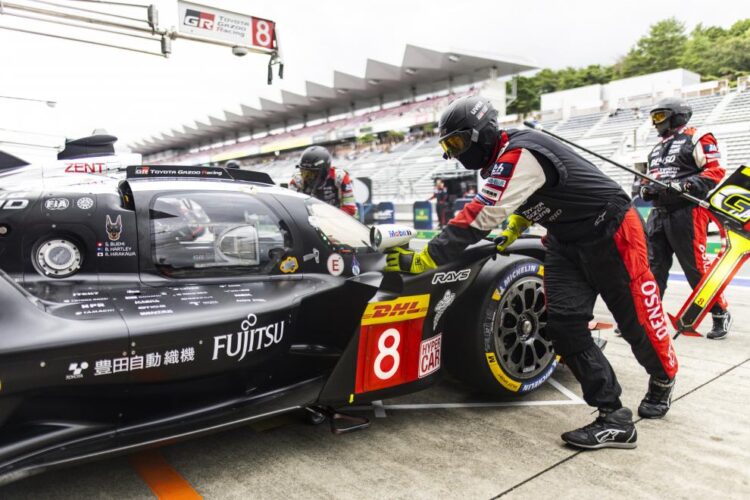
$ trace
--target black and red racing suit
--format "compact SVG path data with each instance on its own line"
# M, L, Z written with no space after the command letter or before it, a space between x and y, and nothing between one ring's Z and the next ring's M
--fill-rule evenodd
M353 185L349 174L345 170L330 167L324 181L313 187L305 185L301 174L296 173L290 181L288 186L291 190L307 194L338 208L352 216L356 216L357 212L357 208L353 190Z
M669 272L675 254L691 287L695 288L707 270L708 264L706 250L709 213L706 209L696 206L672 192L656 191L649 196L654 206L647 223L650 264L660 289L662 297L666 290ZM715 137L710 133L701 133L691 127L683 127L674 134L660 141L649 154L648 162L650 175L665 182L674 181L689 185L688 192L703 199L724 177L725 169L719 164L720 154ZM726 309L726 301L722 295L710 311L715 314L722 314Z
M597 295L601 295L618 323L636 358L649 374L661 378L674 378L678 365L656 283L648 265L647 248L642 221L622 188L592 164L561 143L538 132L529 130L502 131L497 160L482 173L488 180L476 196L429 245L430 256L439 264L452 260L468 245L478 241L500 225L510 214L516 213L547 228L545 270L544 274L548 316L547 335L581 384L585 400L593 407L619 409L621 389L611 366L599 348L595 345L588 329Z

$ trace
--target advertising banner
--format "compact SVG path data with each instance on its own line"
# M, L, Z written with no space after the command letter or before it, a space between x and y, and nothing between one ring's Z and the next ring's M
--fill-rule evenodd
M373 214L374 223L378 224L395 224L395 205L391 202L379 202Z
M179 33L232 43L243 46L250 46L264 50L272 51L276 49L275 23L272 21L190 2L178 1L178 29Z
M418 230L428 230L432 229L432 204L428 201L418 201L413 204L413 218L414 228Z

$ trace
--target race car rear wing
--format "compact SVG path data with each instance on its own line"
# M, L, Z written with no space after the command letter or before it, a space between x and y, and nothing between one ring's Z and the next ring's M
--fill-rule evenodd
M127 179L152 179L175 178L204 178L230 180L259 183L273 185L273 181L267 173L247 170L233 169L228 169L220 167L180 166L157 165L159 166L139 165L132 165L127 167Z

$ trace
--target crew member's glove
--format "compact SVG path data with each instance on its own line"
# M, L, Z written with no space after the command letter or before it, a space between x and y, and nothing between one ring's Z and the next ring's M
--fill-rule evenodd
M649 185L644 185L640 187L639 194L641 198L645 201L652 201L658 198L658 192L653 186Z
M437 267L437 265L429 254L427 245L420 252L416 252L398 247L394 247L386 250L386 263L385 272L407 272L413 274L419 274Z
M508 223L506 229L501 232L501 235L494 240L495 243L499 252L503 252L527 229L532 225L532 222L520 215L513 214L508 217L507 221Z
M677 193L688 192L690 185L688 182L674 181L668 181L667 184L671 190Z

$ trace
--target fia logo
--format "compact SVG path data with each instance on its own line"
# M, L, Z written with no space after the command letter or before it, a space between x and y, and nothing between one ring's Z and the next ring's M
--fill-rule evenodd
M65 210L69 207L70 203L68 199L64 198L50 198L45 201L44 206L46 210L54 211L61 210Z
M111 219L109 215L106 215L106 229L107 235L110 241L118 241L120 238L122 230L122 224L121 215L118 215L114 222Z

